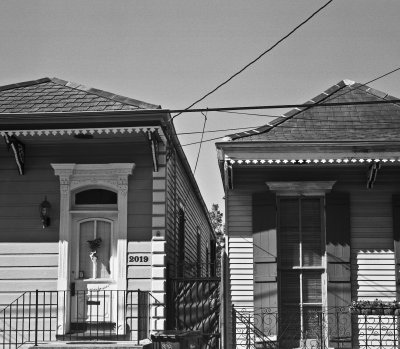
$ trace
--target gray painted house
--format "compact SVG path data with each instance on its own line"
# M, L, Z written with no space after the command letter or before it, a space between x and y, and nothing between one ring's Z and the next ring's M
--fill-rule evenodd
M152 331L174 327L174 299L168 290L167 267L170 276L184 276L187 271L183 266L215 261L214 250L215 237L209 222L208 213L186 158L181 148L169 115L158 106L58 79L44 78L0 87L0 134L5 142L0 143L0 309L1 313L0 342L6 344L33 340L33 315L37 301L39 305L39 340L69 339L93 339L93 334L100 332L104 339L135 340L147 338Z

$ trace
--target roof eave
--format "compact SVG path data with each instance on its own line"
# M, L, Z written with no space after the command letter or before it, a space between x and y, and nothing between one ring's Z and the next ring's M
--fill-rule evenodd
M96 111L70 112L24 113L0 113L0 129L17 129L22 128L27 129L61 127L84 125L101 126L105 125L109 126L114 124L123 126L136 125L159 124L168 120L168 113L162 110L154 109L156 110L134 110Z

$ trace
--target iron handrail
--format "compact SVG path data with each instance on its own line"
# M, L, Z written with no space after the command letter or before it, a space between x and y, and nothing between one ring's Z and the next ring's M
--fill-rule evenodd
M37 346L40 341L51 341L57 339L72 341L85 339L96 340L103 340L113 338L113 340L135 341L139 343L140 339L149 338L150 332L150 292L138 290L90 290L70 292L70 290L64 291L26 291L0 311L0 344L4 348L18 348L22 345L29 342ZM71 328L68 333L58 333L60 322L66 319L70 319ZM103 317L115 306L113 316Z
M267 338L266 337L263 332L259 329L252 323L250 319L250 314L248 317L242 312L236 309L234 305L232 307L232 311L235 318L240 320L240 322L246 326L246 337L250 337L252 333L256 337L255 339L257 343L262 345L262 348L268 348L275 344L275 341L273 341ZM252 348L256 348L255 344ZM251 341L250 344L251 346Z

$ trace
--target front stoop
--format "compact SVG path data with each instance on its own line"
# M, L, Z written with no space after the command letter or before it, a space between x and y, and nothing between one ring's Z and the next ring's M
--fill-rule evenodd
M64 349L69 348L92 349L119 349L123 348L128 349L152 349L152 343L147 344L143 345L139 344L133 344L132 342L102 341L55 341L57 342L40 343L36 346L30 344L21 348L32 349Z

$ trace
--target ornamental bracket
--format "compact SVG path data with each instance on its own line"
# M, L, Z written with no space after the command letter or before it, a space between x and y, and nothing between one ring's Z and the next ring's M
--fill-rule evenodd
M224 182L225 190L232 189L233 189L233 171L232 166L229 162L225 160L224 163Z
M374 184L375 183L378 171L381 167L381 166L380 162L373 162L369 167L367 174L367 187L368 189L372 189Z
M11 149L14 155L15 161L17 165L18 171L20 175L24 175L25 155L25 147L24 143L17 139L18 138L14 135L10 136L6 133L4 133L4 137L6 145L7 145L8 151Z
M156 133L153 131L148 130L146 133L147 135L147 139L149 143L150 149L151 147L153 166L153 170L154 172L158 172L159 168L158 160L159 150L158 139L157 141Z

